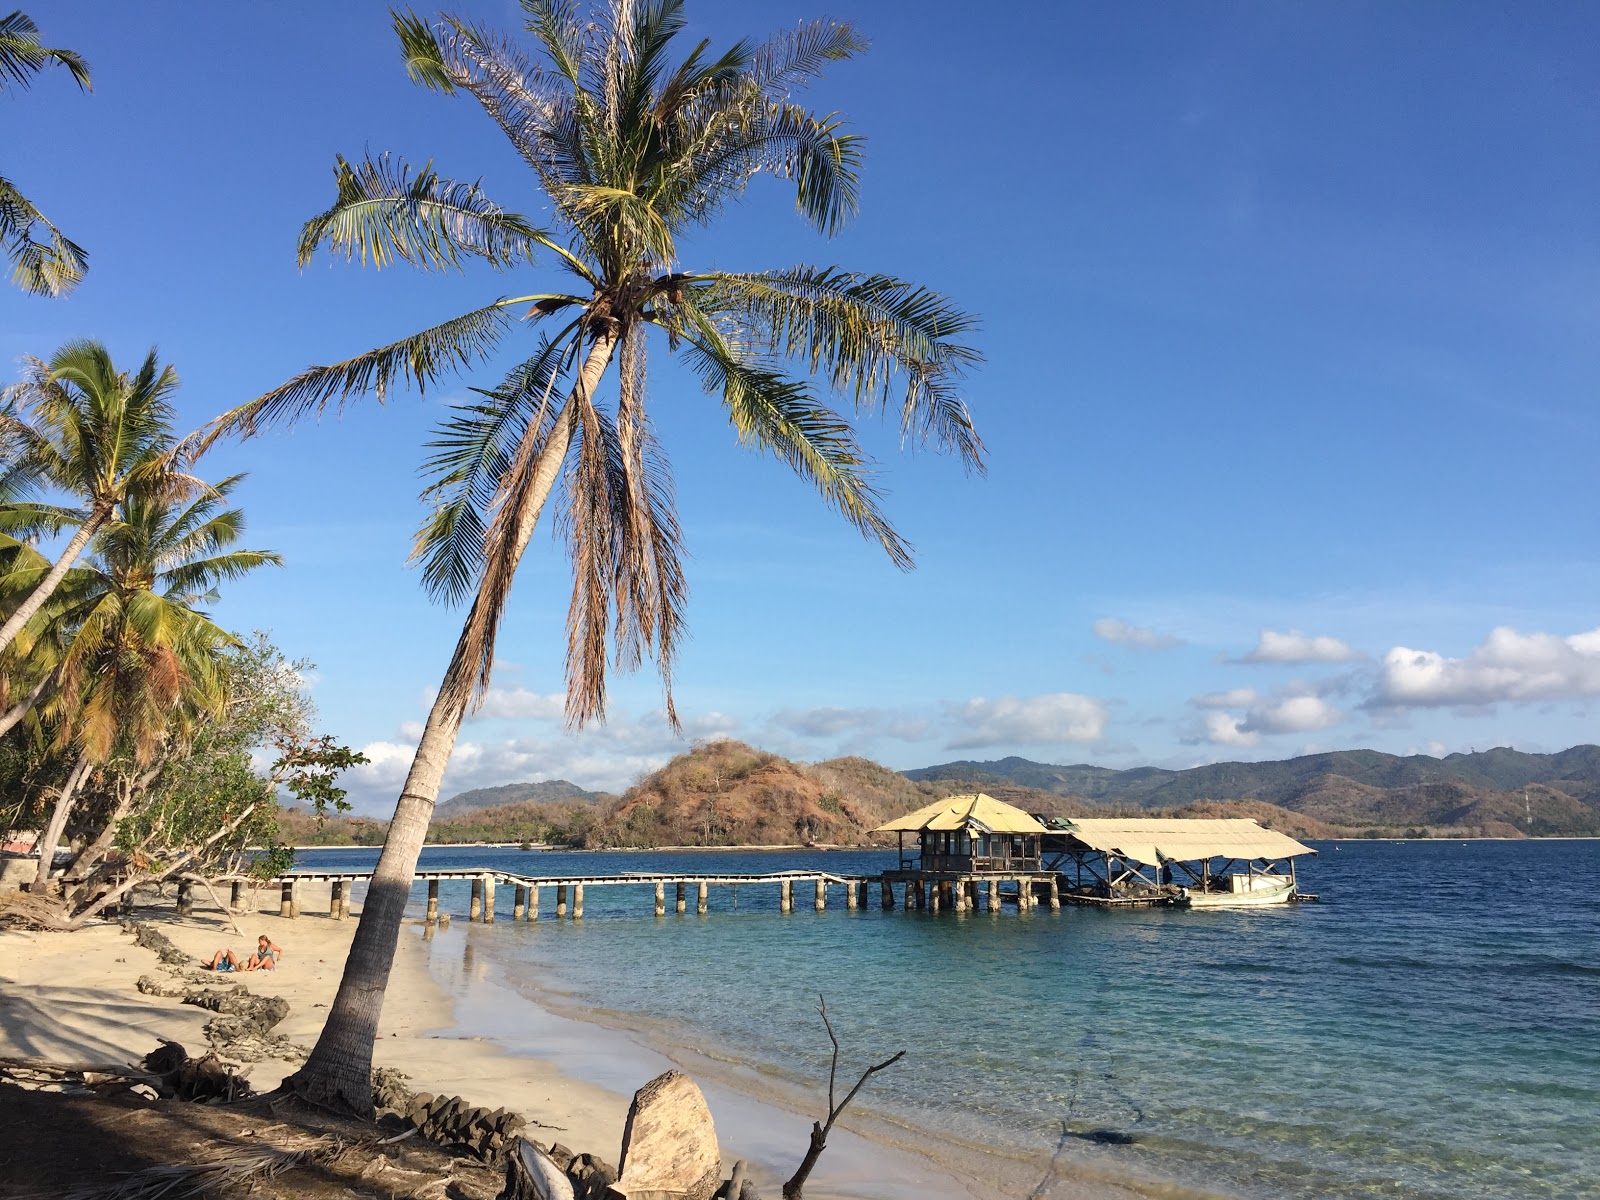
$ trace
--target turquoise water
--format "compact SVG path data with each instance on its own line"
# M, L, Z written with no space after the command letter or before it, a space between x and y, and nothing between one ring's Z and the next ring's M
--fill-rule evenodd
M906 1048L906 1059L873 1081L867 1103L896 1121L1049 1156L1063 1130L1131 1138L1126 1145L1068 1139L1069 1152L1140 1174L1243 1197L1553 1198L1600 1195L1600 842L1329 844L1301 870L1302 888L1321 893L1324 903L1263 910L939 914L844 910L837 888L822 915L797 888L797 913L779 915L775 887L741 889L737 900L713 888L711 918L678 917L654 918L648 888L588 889L583 923L553 921L548 887L539 924L513 926L506 892L494 938L474 938L474 952L502 958L511 984L681 1043L702 1046L771 1074L814 1085L828 1070L815 999L822 992L849 1054L865 1059ZM891 857L879 854L569 855L454 849L427 851L424 866L495 862L525 874L775 870L818 865L837 872L874 871ZM371 852L319 852L303 861L371 861ZM445 893L446 908L464 914L466 884Z

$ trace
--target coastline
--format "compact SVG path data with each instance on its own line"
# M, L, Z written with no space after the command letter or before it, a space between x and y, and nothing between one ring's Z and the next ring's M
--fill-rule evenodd
M425 938L419 925L403 926L374 1053L374 1065L401 1070L415 1088L523 1113L530 1123L530 1135L616 1160L632 1091L675 1065L703 1086L728 1167L743 1157L764 1194L773 1195L802 1155L820 1097L768 1078L708 1046L670 1045L600 1014L581 1012L514 986L493 956L473 944L496 931L462 924ZM210 1012L137 991L139 976L158 973L155 957L110 923L70 933L0 932L0 1054L60 1061L133 1063L168 1038L200 1053ZM984 1200L997 1194L1049 1196L1052 1200L1135 1200L1196 1195L1133 1185L1100 1171L1041 1171L1039 1164L972 1146L942 1145L930 1135L850 1110L835 1129L806 1191L815 1200ZM182 920L164 908L135 915L153 922L196 962L191 975L209 986L243 983L255 994L283 996L291 1012L274 1031L307 1048L319 1034L355 924L309 913L292 920L264 911L239 915L240 936L233 934L223 913L203 907ZM276 972L214 975L197 965L222 946L245 947L263 933L286 949ZM298 1060L269 1057L248 1065L245 1072L258 1092L269 1092L298 1067Z

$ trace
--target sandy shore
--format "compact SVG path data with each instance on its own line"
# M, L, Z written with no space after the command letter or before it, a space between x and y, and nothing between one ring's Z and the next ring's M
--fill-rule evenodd
M375 1049L375 1065L401 1069L416 1089L465 1096L474 1104L517 1110L538 1126L530 1135L616 1160L631 1091L674 1064L621 1034L548 1013L492 982L464 951L472 932L461 923L428 942L414 925L403 931ZM198 1052L209 1012L137 991L139 975L158 974L155 955L112 924L66 934L0 932L0 1054L113 1064L136 1062L166 1037ZM305 1047L313 1044L333 998L354 924L314 914L327 900L307 886L302 917L292 921L264 911L237 917L242 933L233 934L223 914L197 906L194 916L178 921L166 907L135 915L152 921L198 963L225 945L244 955L264 933L286 949L278 971L215 976L217 983L245 982L256 994L283 996L292 1005L289 1017L274 1031ZM926 1162L840 1130L807 1191L818 1200L912 1200L966 1200L976 1194ZM705 1087L729 1166L736 1157L748 1158L759 1183L772 1193L804 1148L809 1121L714 1084ZM251 1082L260 1091L272 1090L298 1063L268 1058L249 1067ZM580 1071L609 1085L572 1077Z

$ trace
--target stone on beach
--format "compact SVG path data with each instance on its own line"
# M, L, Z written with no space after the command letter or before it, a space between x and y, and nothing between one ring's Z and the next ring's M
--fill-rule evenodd
M498 1200L575 1200L572 1182L552 1158L535 1144L526 1139L519 1138L512 1153L508 1156L506 1185Z
M720 1153L709 1108L699 1087L687 1076L673 1069L650 1081L635 1094L624 1130L620 1162L620 1178L610 1187L614 1194L630 1200L659 1196L683 1197L687 1200L710 1200L721 1184Z

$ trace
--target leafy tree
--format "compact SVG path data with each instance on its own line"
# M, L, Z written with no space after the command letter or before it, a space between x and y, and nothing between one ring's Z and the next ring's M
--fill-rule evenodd
M536 58L506 38L455 16L430 24L410 11L393 15L408 74L423 87L476 100L531 169L553 220L549 230L497 205L478 187L385 157L335 161L335 203L305 224L298 249L303 264L321 247L383 267L403 261L425 270L450 270L473 258L505 271L548 258L566 282L495 300L443 323L340 363L313 368L221 419L213 431L252 434L369 392L381 399L403 382L424 388L446 372L481 361L520 322L539 334L532 355L440 429L429 463L432 513L415 540L425 584L438 598L471 606L396 808L337 995L316 1050L290 1086L321 1104L369 1113L371 1048L416 861L462 719L490 680L496 632L517 566L558 478L566 483L561 523L575 572L568 622L567 717L574 726L604 715L606 667L634 668L649 654L658 660L674 725L670 678L686 594L669 472L647 416L646 343L652 332L722 406L740 443L782 459L900 567L911 566L911 551L881 511L871 465L846 418L818 399L813 380L864 411L894 409L906 438L946 448L977 469L982 447L955 384L979 356L963 341L974 321L941 295L895 277L804 265L744 273L686 269L678 241L707 226L761 174L791 183L799 215L825 236L838 231L857 208L861 144L837 116L811 113L792 96L831 64L858 55L866 43L850 24L815 22L714 56L704 42L673 62L673 43L685 25L682 0L618 0L589 20L573 0L522 0ZM615 361L618 401L606 412L596 390Z
M12 265L14 283L33 294L60 296L75 287L87 270L87 252L60 233L10 180L0 175L0 247ZM92 89L88 65L75 51L42 46L37 25L19 10L0 18L0 95L8 89L27 89L36 74L55 64L65 67L84 92Z
M64 573L55 620L71 632L55 674L59 682L45 714L56 726L56 746L76 748L77 757L41 839L37 890L46 890L55 850L89 772L116 759L127 763L117 802L119 819L137 802L147 783L138 783L171 743L187 741L186 725L220 714L229 700L219 666L222 653L235 639L201 612L198 604L213 598L216 585L282 559L273 552L232 548L243 530L243 514L223 503L243 476L223 480L188 504L138 491L122 499L119 517L103 528L89 563Z
M135 373L119 372L103 344L82 339L65 344L48 362L26 359L24 382L7 389L0 412L0 441L12 456L12 472L25 473L27 482L57 487L79 500L81 509L35 504L21 510L13 503L9 523L31 528L78 526L55 561L47 567L25 557L11 563L0 583L15 599L0 630L0 654L4 653L41 609L81 554L135 492L160 502L185 497L203 486L187 472L198 447L192 439L174 439L172 396L179 384L172 366L160 367L153 349Z

